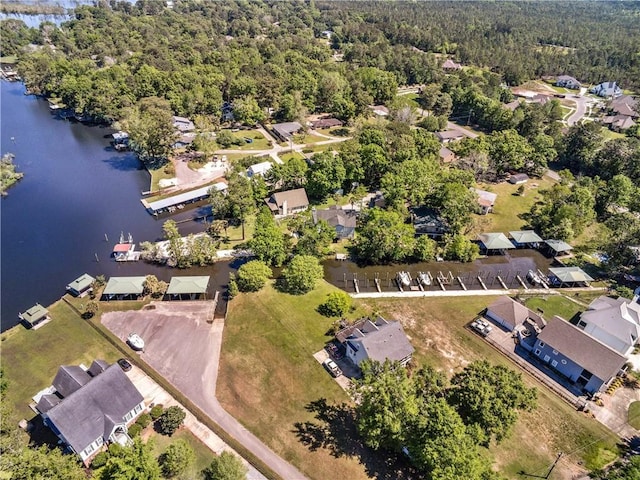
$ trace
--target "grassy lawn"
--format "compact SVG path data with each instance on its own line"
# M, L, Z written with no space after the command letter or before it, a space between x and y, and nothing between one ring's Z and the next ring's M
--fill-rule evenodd
M311 134L307 134L301 135L302 134L293 136L293 140L295 144L310 144L324 141L328 141L326 138Z
M175 173L166 173L165 170L166 165L155 169L149 168L147 170L150 174L151 177L150 190L154 192L162 190L159 184L160 180L165 179L175 178Z
M16 55L12 55L10 56L4 56L0 57L0 63L2 63L15 64L17 61L17 57Z
M331 136L336 136L335 132L338 130L348 130L349 132L353 131L350 128L346 127L342 126L344 127L335 127L322 129L316 130L320 133Z
M535 312L537 311L541 311L544 317L548 320L557 315L567 320L571 320L573 316L587 309L586 308L576 303L561 295L550 295L545 297L533 297L525 300L525 305Z
M328 478L336 471L355 479L367 478L372 472L367 460L352 453L333 452L330 447L306 448L296 436L293 426L298 422L312 421L311 416L305 405L324 397L330 404L347 400L311 356L328 338L325 334L331 322L315 313L315 308L332 288L324 283L321 288L304 296L296 297L276 292L271 286L256 294L238 296L230 304L223 346L218 394L225 408L277 452L312 478ZM522 413L512 435L502 445L490 447L497 469L508 478L521 478L521 472L544 476L558 451L570 452L557 467L550 479L569 479L580 468L596 469L613 460L617 456L616 437L592 418L576 411L525 373L525 383L538 388L539 407L532 413ZM468 297L463 300L454 298L407 299L364 299L356 302L361 312L379 311L385 318L401 320L416 350L414 357L418 364L428 364L445 371L449 375L475 360L482 359L516 368L510 361L464 327L496 297Z
M300 153L296 151L288 151L290 152L283 153L279 153L278 155L280 159L284 162L286 162L293 158L304 159L305 157Z
M226 233L229 239L229 242L222 241L221 246L222 249L229 249L240 243L243 243L247 241L252 238L255 227L255 215L250 215L245 222L245 240L242 239L242 225L234 226L229 226ZM224 230L222 234L224 237Z
M153 442L153 453L156 458L166 451L167 447L179 439L184 440L193 450L195 454L195 461L189 470L182 475L182 478L200 478L199 473L210 464L216 455L208 447L192 434L189 430L182 427L170 437L153 432L153 426L151 425L146 429L152 432L149 439Z
M228 147L228 149L251 150L266 150L272 148L271 142L260 132L257 130L241 130L237 132L232 132L233 136L242 142L240 145L232 145ZM251 143L246 143L245 138L252 139ZM226 149L219 145L218 145L218 149Z
M486 185L480 184L477 188L498 194L492 213L485 215L474 215L474 225L473 234L485 232L502 232L506 234L510 231L521 230L527 223L519 216L529 211L531 207L540 197L538 193L540 189L545 189L549 188L553 185L553 181L545 177L538 179L530 179L525 185L525 191L523 196L515 194L520 186L504 182L497 184Z
M332 455L330 449L320 448L311 450L300 441L295 432L296 424L314 420L314 414L304 408L312 402L325 398L329 404L348 402L348 397L316 360L311 355L323 348L332 320L319 315L315 309L335 287L321 281L317 289L305 295L295 296L277 292L270 284L255 294L241 294L230 302L223 340L217 394L223 406L282 457L295 465L311 478L318 479L333 478L338 471L343 477L355 480L367 478L358 457L350 455Z
M71 307L62 301L58 301L49 308L53 321L37 330L27 330L20 326L2 334L2 364L10 385L7 395L7 401L13 405L17 415L29 419L35 415L28 406L32 396L51 384L59 366L64 365L77 365L82 363L88 367L93 360L97 358L112 362L118 359L121 354L73 311Z
M640 401L635 401L630 404L628 411L628 422L634 429L640 430Z

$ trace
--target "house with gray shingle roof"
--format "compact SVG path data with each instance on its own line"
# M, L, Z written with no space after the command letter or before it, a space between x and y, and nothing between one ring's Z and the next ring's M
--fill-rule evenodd
M613 82L603 82L595 86L591 89L591 93L593 93L601 97L608 98L616 98L622 96L622 91L615 81Z
M572 324L556 315L537 337L533 350L533 355L537 356L540 360L574 383L577 387L592 394L604 390L620 372L626 361L625 357Z
M128 426L145 410L144 398L122 370L117 364L109 365L101 360L96 360L87 372L79 366L61 366L54 380L53 385L54 392L42 395L37 404L37 410L41 413L44 423L75 453L80 456L85 465L107 444L116 442L124 445L132 441L127 433Z
M399 321L388 321L379 316L375 321L366 318L360 320L346 332L339 333L335 336L346 346L346 355L357 367L365 360L382 362L386 360L397 361L405 365L411 360L414 349L410 343Z

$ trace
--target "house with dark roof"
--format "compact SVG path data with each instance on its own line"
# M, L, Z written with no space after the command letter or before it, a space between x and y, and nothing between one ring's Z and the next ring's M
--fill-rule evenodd
M602 295L590 303L587 311L583 312L578 321L577 326L594 338L626 357L632 353L640 337L640 303L620 297L616 299Z
M435 133L436 136L441 143L448 143L454 141L460 140L466 137L464 133L459 130L444 130L446 131L436 132Z
M315 129L323 129L343 126L345 124L341 120L334 118L323 118L315 121L311 122L312 127Z
M510 331L514 331L519 326L528 322L540 330L546 326L546 322L541 315L539 315L520 303L507 296L501 296L491 304L487 308L485 316L494 321L499 325Z
M555 316L537 337L533 350L533 354L563 376L567 378L583 391L593 394L605 389L621 371L626 361L625 357L577 327L560 317Z
M617 115L623 115L628 116L634 118L640 117L639 107L639 103L637 99L629 95L624 95L612 100L609 104L608 109L612 112Z
M379 316L375 321L365 318L360 320L349 328L337 333L336 338L346 347L346 357L358 367L365 360L382 362L386 360L397 361L405 365L411 360L414 349L410 343L399 321L388 321Z
M102 360L95 360L87 371L79 366L61 366L55 377L52 387L38 399L36 408L42 416L45 425L51 429L70 450L80 456L85 465L106 445L110 443L129 444L131 440L127 433L128 426L145 410L144 398L122 370L117 364L110 365Z
M562 75L557 77L555 84L557 86L566 88L571 89L579 89L581 86L580 82L573 77L566 75Z
M435 210L427 207L415 207L410 209L411 217L416 235L426 235L432 238L439 238L449 232L449 228L447 224Z
M618 115L609 116L605 116L602 120L603 124L608 126L611 130L621 132L625 131L635 126L635 121L631 116L618 114Z
M357 212L354 210L345 210L335 206L331 206L330 208L320 210L312 209L312 217L315 225L320 220L324 220L335 229L336 234L335 238L336 240L351 239L355 236L355 230L357 223Z
M622 96L622 91L620 87L615 82L604 82L597 85L592 88L591 92L601 97L608 98L616 98Z
M299 188L299 189L277 192L264 200L274 215L279 216L286 216L301 212L307 209L309 205L308 197L304 188Z

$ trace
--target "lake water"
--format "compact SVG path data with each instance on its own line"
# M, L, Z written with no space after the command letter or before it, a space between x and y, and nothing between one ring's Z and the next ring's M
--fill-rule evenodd
M149 215L140 202L141 192L149 188L150 176L133 154L116 152L109 145L109 135L114 131L106 127L89 126L58 119L51 115L46 101L25 94L23 84L1 81L0 86L0 152L15 154L15 163L24 176L20 182L9 189L9 194L0 200L1 226L1 263L0 294L2 331L18 323L17 315L37 302L47 305L64 295L66 285L86 271L92 275L140 275L153 274L166 281L173 275L212 275L211 290L227 282L229 265L224 263L211 267L179 271L143 263L116 263L110 256L113 245L117 242L121 231L131 233L135 243L145 240L155 241L162 238L162 222ZM203 226L195 222L180 224L180 233L186 234L203 230ZM171 217L178 221L191 218L200 212L192 210Z

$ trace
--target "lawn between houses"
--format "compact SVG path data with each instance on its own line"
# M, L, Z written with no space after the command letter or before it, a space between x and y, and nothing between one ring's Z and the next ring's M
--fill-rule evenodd
M299 297L278 293L270 285L257 294L241 295L230 302L223 346L217 394L225 408L273 449L312 478L323 479L337 471L353 479L369 478L377 471L369 468L368 460L348 453L333 455L331 449L321 445L314 449L307 448L296 435L295 422L313 421L313 416L306 408L311 402L324 398L329 404L349 401L312 356L328 338L325 334L332 321L317 315L315 308L333 288L324 283L315 292ZM499 445L491 447L496 469L509 478L521 478L521 472L534 475L544 475L560 450L567 454L552 473L551 479L568 480L584 468L596 469L613 460L617 454L617 437L592 418L576 411L537 381L525 374L525 381L539 390L539 407L532 413L522 413L512 435ZM401 320L416 351L414 357L418 364L429 364L451 375L472 361L482 359L518 370L517 366L464 326L497 297L465 297L461 298L398 299L369 299L357 301L359 312L378 312L388 319ZM353 447L352 451L366 452L366 449Z

